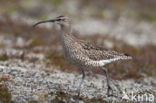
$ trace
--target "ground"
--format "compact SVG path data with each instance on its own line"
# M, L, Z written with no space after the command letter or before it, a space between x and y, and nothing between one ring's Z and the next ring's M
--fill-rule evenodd
M76 89L81 78L81 75L76 73L77 72L72 73L68 73L59 71L60 70L54 69L53 71L49 72L46 71L46 67L42 65L38 65L36 66L31 63L23 62L19 60L13 60L15 61L0 62L1 66L0 67L0 74L4 77L9 78L5 81L1 81L1 85L7 85L7 87L11 93L12 97L12 99L11 100L17 103L20 103L29 101L30 103L34 101L41 103L48 103L59 102L63 103L65 102L74 103L78 101L82 103L86 102L91 103L95 103L95 101L99 103L104 102L123 102L126 100L122 98L124 96L124 92L128 95L130 99L132 94L142 96L148 95L147 98L151 98L156 99L154 98L156 91L156 83L155 78L148 77L146 78L142 78L135 80L131 80L133 79L118 81L120 80L111 80L111 86L113 87L113 91L114 97L107 97L106 92L107 92L106 79L104 75L96 75L92 73L90 74L87 73L87 77L86 78L83 86L79 95L75 92ZM139 101L136 95L136 99L134 99ZM133 103L134 101L135 100L130 101ZM150 96L153 95L153 97ZM52 67L55 68L57 67Z
M5 103L121 103L148 102L155 103L156 99L156 45L155 36L156 29L155 0L136 0L132 2L131 0L116 0L117 2L109 0L100 0L97 2L93 0L81 0L77 1L69 0L40 0L36 1L30 0L14 0L10 1L2 0L0 4L0 102ZM44 24L33 28L32 25L41 20L51 19L60 15L66 15L72 18L75 36L84 40L94 42L108 49L129 54L134 58L132 60L116 62L106 65L110 78L110 83L113 89L113 93L114 97L107 97L106 93L107 90L105 74L98 68L95 69L85 68L86 78L79 94L78 95L75 91L81 79L81 74L80 69L70 64L63 56L60 32L60 28L55 24Z

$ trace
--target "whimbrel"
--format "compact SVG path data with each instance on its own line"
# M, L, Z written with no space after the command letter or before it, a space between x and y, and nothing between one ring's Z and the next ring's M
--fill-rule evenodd
M86 41L80 40L73 36L72 28L71 21L72 23L71 19L65 16L59 16L54 19L50 20L41 21L35 24L34 26L37 26L38 24L50 22L56 22L61 28L62 42L64 53L65 58L71 63L76 66L80 68L81 68L82 74L82 78L80 83L78 86L76 91L79 92L85 78L85 75L84 68L99 68L104 71L106 75L107 87L108 87L107 91L107 95L110 96L110 90L112 90L111 86L110 85L107 70L104 66L105 65L112 62L120 60L132 59L132 57L127 55L127 54L120 53L113 51L108 50L102 47L96 45L92 43Z

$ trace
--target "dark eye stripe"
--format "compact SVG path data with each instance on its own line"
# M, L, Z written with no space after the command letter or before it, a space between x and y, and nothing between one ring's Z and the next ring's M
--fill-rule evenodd
M57 21L61 21L61 19L57 19Z
M60 18L65 16L59 16L56 18Z
M65 21L65 19L57 19L57 21Z

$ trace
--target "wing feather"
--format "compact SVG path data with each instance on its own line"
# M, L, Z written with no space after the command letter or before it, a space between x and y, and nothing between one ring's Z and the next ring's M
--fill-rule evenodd
M90 59L95 60L103 60L112 59L118 57L127 57L125 54L116 52L117 51L112 51L108 50L103 47L97 46L96 44L89 42L84 41L82 40L77 41L79 42L82 48L83 49L84 49L85 56L86 54Z

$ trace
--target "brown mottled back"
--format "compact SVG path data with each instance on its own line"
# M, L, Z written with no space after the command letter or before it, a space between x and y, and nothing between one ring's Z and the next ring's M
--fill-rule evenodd
M79 40L77 41L82 47L82 49L84 49L85 56L86 54L90 59L95 60L105 60L117 57L127 57L125 54L116 52L117 51L112 51L105 49L107 48L101 47L93 43L84 41L83 40Z

